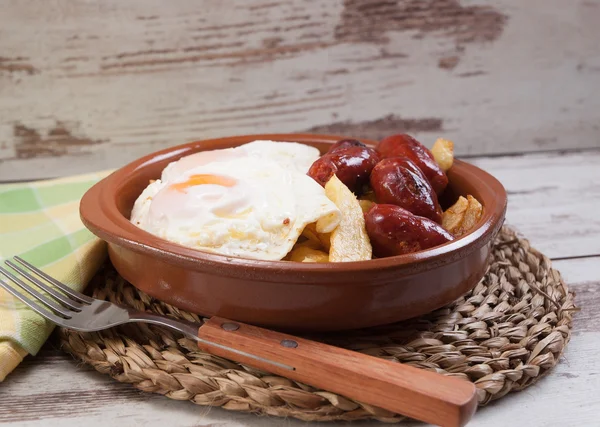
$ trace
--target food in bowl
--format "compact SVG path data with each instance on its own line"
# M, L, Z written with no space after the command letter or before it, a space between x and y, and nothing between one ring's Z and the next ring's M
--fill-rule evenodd
M375 149L355 140L339 140L322 157L316 148L294 142L254 141L232 148L199 152L170 163L162 172L160 178L151 182L135 201L130 219L133 224L163 239L202 251L253 259L319 263L360 261L415 252L443 244L470 232L481 216L483 208L475 198L469 195L443 213L438 200L448 184L447 172L453 165L453 143L439 138L430 150L407 134L385 137Z

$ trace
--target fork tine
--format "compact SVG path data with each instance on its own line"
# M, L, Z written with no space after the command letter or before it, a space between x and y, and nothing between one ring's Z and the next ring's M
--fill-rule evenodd
M43 295L31 287L8 271L1 267L0 268L0 273L2 274L11 281L34 297L36 299L41 302L56 313L68 318L72 317L73 312L57 304L57 303Z
M9 266L33 283L45 291L53 297L58 300L64 305L78 312L81 311L82 305L78 302L71 299L67 297L63 294L52 288L30 274L25 270L8 260L4 263Z
M22 265L27 268L38 276L53 284L54 285L66 294L80 302L90 304L95 300L83 294L73 290L67 286L55 279L45 273L31 264L21 258L17 256L14 256L13 259Z
M57 316L51 313L45 309L35 303L18 292L0 278L0 287L4 288L4 289L43 317L60 326L64 326L64 319Z

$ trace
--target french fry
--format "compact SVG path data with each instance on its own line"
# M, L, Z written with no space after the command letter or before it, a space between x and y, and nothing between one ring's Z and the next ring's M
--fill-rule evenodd
M334 175L325 186L325 192L327 196L338 208L342 213L342 217L340 223L331 233L329 257L329 262L343 262L367 260L372 259L372 248L366 231L363 212L359 203L355 195Z
M291 251L286 258L291 261L298 262L323 263L329 262L329 256L327 253L320 250L298 244Z
M329 252L330 248L330 239L331 233L321 233L317 232L316 227L316 223L312 223L307 225L302 233L303 236L310 240L319 244L321 248L328 252Z
M331 248L331 234L333 233L329 232L331 233L319 233L318 236L324 249L329 253Z
M472 195L467 195L467 198L460 196L456 203L444 212L442 218L442 226L455 237L461 237L473 228L481 217L483 210L483 206Z
M320 241L316 241L310 240L306 239L308 240L305 240L295 244L292 250L298 247L305 247L321 251L323 251L323 247Z
M361 195L359 199L360 200L366 200L374 202L376 202L376 199L374 191L370 188L368 188L368 190Z
M364 213L366 213L372 208L375 203L373 201L364 199L359 199L358 201L363 212Z
M315 224L315 229L317 233L330 233L336 228L339 223L340 219L340 212L336 211L319 218Z
M465 213L469 204L467 199L461 195L456 203L445 211L442 216L442 227L452 234L454 235L461 225L464 219Z
M465 234L471 230L476 224L481 217L483 210L483 206L475 198L468 194L467 198L468 202L468 206L465 212L464 217L462 223L457 231L457 236L461 236Z
M451 168L453 164L454 156L454 146L453 142L442 138L438 138L431 149L434 158L442 170L445 172Z
M302 236L306 238L310 241L320 244L320 239L318 238L318 234L316 230L316 224L314 223L310 223L312 224L307 224L301 234Z

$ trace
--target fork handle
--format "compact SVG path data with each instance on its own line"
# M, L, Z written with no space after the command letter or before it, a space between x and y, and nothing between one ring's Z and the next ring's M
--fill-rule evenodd
M313 341L217 317L213 317L204 323L198 331L198 336L202 341L198 345L204 351L322 389L330 391L370 405L426 422L449 427L465 425L475 412L477 404L476 387L470 382L419 369Z

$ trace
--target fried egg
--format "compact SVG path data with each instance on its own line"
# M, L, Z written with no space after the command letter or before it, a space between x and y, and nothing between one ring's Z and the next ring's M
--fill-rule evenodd
M323 188L305 173L320 155L317 149L297 143L266 141L256 141L234 148L200 152L180 159L168 165L163 171L160 179L149 184L135 202L131 216L131 223L161 238L192 248L231 256L267 260L281 260L292 248L307 224L318 222L321 232L326 233L336 228L341 218L341 212L327 197Z

